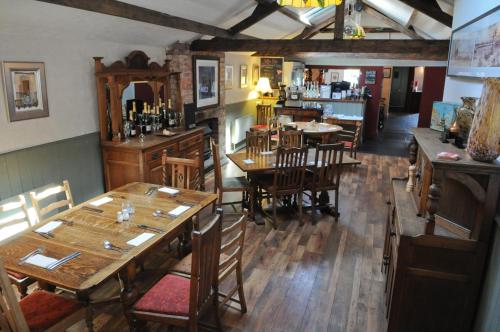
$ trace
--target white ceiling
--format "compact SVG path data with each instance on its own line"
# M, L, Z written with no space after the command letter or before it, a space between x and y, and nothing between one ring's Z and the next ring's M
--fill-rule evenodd
M30 0L0 0L0 34L28 34L48 38L73 38L96 39L114 42L164 47L178 41L189 41L202 36L193 33L106 15ZM252 0L121 0L128 3L227 29L251 14L257 2ZM428 39L448 39L451 33L451 29L420 13L412 16L413 9L397 0L364 0L372 6L403 25L411 24L419 34ZM279 12L275 12L257 24L242 32L258 38L272 39L289 38L300 33L305 26ZM384 27L383 23L367 15L362 15L361 24L365 26ZM311 22L316 23L334 15L334 7L322 11L320 15L311 17ZM375 34L367 38L381 37L394 39L407 38L400 34ZM453 4L453 0L438 0L443 9L449 11ZM332 38L327 34L318 34L323 38ZM307 11L296 11L303 14Z

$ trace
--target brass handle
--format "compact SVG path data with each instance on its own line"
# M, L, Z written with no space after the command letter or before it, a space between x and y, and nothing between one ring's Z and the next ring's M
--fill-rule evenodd
M174 151L173 147L170 147L166 149L167 153L167 155L169 155L173 154L173 150Z

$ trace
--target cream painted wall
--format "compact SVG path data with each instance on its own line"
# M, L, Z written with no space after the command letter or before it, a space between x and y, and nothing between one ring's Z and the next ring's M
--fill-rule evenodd
M385 78L383 79L382 90L382 98L385 98L385 106L384 113L387 117L389 113L389 108L391 91L392 77L392 67L384 67L384 69L387 68L391 69L391 75L389 78Z
M164 48L114 43L94 40L74 39L69 35L65 38L55 38L45 37L35 31L32 35L24 34L12 34L0 32L0 61L25 61L44 62L45 66L47 90L50 116L45 118L14 122L9 122L4 93L3 82L0 82L0 153L11 151L60 140L98 131L98 115L94 71L93 56L104 56L104 64L110 64L117 60L122 60L130 51L138 49L145 51L152 61L164 61Z
M251 92L256 88L253 84L252 72L252 68L254 64L260 65L260 57L253 57L248 53L235 53L229 52L225 54L225 66L233 66L233 87L225 91L225 100L226 104L231 104L240 102L252 99L255 99L257 95ZM248 86L245 88L240 88L240 65L247 65L248 69Z
M483 0L479 1L459 0L455 0L454 9L453 29L457 28L497 6L500 4L499 0ZM460 97L465 96L470 96L479 97L481 94L483 85L480 79L456 77L446 77L443 100L450 101L461 102Z

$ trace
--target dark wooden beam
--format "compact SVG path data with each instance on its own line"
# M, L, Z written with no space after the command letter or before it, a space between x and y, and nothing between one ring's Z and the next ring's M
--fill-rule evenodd
M190 20L160 12L134 5L114 0L36 0L44 2L94 12L114 16L166 27L198 33L203 35L207 35L224 38L254 38L240 34L233 34L226 30L218 27Z
M248 28L275 12L281 8L277 2L272 2L267 4L258 3L252 14L248 17L242 21L235 25L229 29L230 33L236 34Z
M320 32L321 32L321 30L335 23L335 16L332 17L327 19L311 27L307 27L298 35L293 38L293 40L296 40L309 39Z
M452 28L453 17L447 13L443 12L435 0L399 0L402 2L430 17L447 26Z
M215 38L211 40L196 40L191 45L191 50L196 51L211 51L258 52L262 55L284 56L292 54L297 54L309 52L337 53L362 55L363 54L374 54L383 59L387 54L401 59L430 60L446 60L448 55L449 40L312 40L263 40L259 39L247 40L238 39L234 40Z
M344 29L345 7L346 1L342 1L341 5L336 5L335 16L335 26L334 39L337 40L341 40L343 39Z
M364 5L364 9L366 13L375 18L380 20L387 25L392 28L408 36L413 39L422 39L422 37L420 36L414 31L408 28L407 28L378 11L365 3Z
M398 33L400 32L392 28L384 27L365 27L363 28L366 34L367 33ZM334 33L334 28L324 28L319 32L324 33Z

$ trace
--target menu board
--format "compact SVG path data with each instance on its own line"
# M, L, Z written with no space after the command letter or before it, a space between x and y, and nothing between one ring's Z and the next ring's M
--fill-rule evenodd
M279 85L283 80L283 58L269 58L263 57L262 59L261 57L260 77L265 77L269 78L272 89L279 89Z

